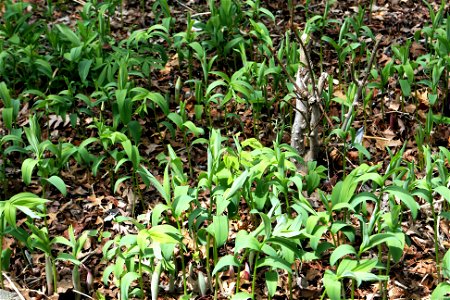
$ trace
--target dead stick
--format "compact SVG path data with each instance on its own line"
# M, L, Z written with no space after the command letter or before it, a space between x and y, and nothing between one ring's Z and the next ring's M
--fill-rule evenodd
M307 63L308 73L309 71L312 87L312 89L315 99L319 99L318 91L316 88L315 79L309 53L307 50L305 45L302 40L297 31L297 28L292 25L292 29L295 35L298 40L301 47L305 55ZM317 102L318 104L322 114L324 115L330 127L330 128L334 128L333 124L331 120L325 111L322 105L318 100Z
M311 82L312 86L313 96L317 99L319 99L317 94L318 92L316 88L315 79L315 77L313 71L309 54L303 41L299 35L297 31L298 29L292 25L292 29L303 51L307 62L306 66L310 75Z
M9 277L7 276L5 272L2 272L3 275L7 280L11 286L11 287L15 292L21 300L25 300L25 299L19 290Z
M281 61L276 54L274 49L270 46L268 46L277 62L279 64L283 71L287 76L290 82L294 85L295 89L295 93L297 97L308 98L309 95L308 92L300 89L295 80L289 73L284 65ZM328 116L324 110L320 102L318 102L321 112L325 117L330 127L330 128L334 128L333 124ZM295 107L295 106L283 99L281 100L286 103L287 103L292 106L295 110L300 112L304 118L303 112L302 112ZM268 59L267 55L266 56Z
M354 108L357 104L367 80L370 73L371 68L380 42L382 37L378 37L377 39L373 50L363 78L358 84L358 89L353 101L352 105L350 106L349 110L346 115L341 127L342 130L346 130L347 127L353 113Z

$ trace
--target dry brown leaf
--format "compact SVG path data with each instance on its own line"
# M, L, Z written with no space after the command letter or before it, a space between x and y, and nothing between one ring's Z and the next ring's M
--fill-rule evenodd
M410 114L413 114L416 110L417 108L415 104L409 104L404 107L404 111Z
M343 90L335 90L333 94L336 97L342 100L345 100L346 99L346 95L341 91Z
M178 54L176 54L172 56L166 64L164 68L165 69L160 70L160 74L163 75L167 75L171 73L173 68L179 66Z
M428 107L429 106L428 95L428 91L426 90L419 90L418 92L417 90L415 94L420 103Z
M377 140L376 141L376 147L381 150L385 150L386 147L399 147L403 145L403 143L399 140L383 140L379 139Z
M398 98L397 97L393 99L392 98L392 102L391 100L389 104L389 109L393 111L398 111L400 107L400 102Z
M410 52L412 56L414 59L426 53L426 49L420 44L414 41L411 45Z

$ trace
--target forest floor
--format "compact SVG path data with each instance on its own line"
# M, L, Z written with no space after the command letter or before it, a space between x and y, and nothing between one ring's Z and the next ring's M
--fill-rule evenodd
M75 166L61 173L68 187L68 196L62 197L56 192L47 197L52 201L48 208L48 227L51 234L66 236L68 225L73 224L76 233L91 229L115 232L127 232L127 228L105 220L106 215L111 212L127 215L129 189L123 187L118 194L111 193L109 178L91 178L86 169ZM429 109L426 90L418 90L415 95L417 101L413 103L404 103L401 98L401 90L395 79L391 78L389 93L374 95L369 118L358 106L358 115L353 126L366 128L362 143L371 155L371 165L381 163L385 170L390 157L387 147L394 153L406 145L403 157L404 161L416 161L419 154L416 142L416 131L418 123L424 123ZM389 299L427 299L437 283L432 219L424 206L414 224L407 220L402 224L410 242L406 247L401 261L391 266L391 277L387 285ZM374 0L370 19L365 18L365 24L377 35L382 35L375 64L381 67L394 58L390 46L412 40L410 55L414 60L426 50L413 39L414 33L430 23L429 8L421 1L399 0ZM35 292L45 285L43 255L33 255L34 267L29 267L23 259L21 246L13 239L6 238L3 244L13 250L9 276L14 279L14 285L21 288L26 299L40 299L48 296ZM276 138L274 127L280 117L280 112L275 110L262 111L257 120L246 106L236 106L234 113L240 116L245 127L240 127L238 123L222 128L222 135L230 138L240 131L243 138L255 137L269 147ZM157 156L170 143L182 160L187 161L186 148L181 135L174 138L149 126L153 121L143 119L141 124L145 127L140 148L156 173L163 174L163 167L159 166ZM342 177L342 160L346 160L350 168L359 164L359 156L357 150L349 150L346 159L342 157L341 144L331 139L323 146L319 163L328 168L328 178L319 187L326 192L331 192L335 183ZM128 0L123 3L122 19L117 12L111 24L114 38L118 40L126 38L133 30L153 25L151 9L142 16L139 1ZM321 260L303 263L299 268L303 276L294 289L293 299L319 299L323 293L322 276L329 265L323 265ZM100 240L91 240L85 247L84 263L90 270L81 269L82 279L94 275L94 289L108 298L117 298L118 289L104 286L101 275L105 267ZM153 73L152 86L163 93L173 93L178 76L186 80L188 75L179 71L187 68L178 68L176 53L170 53L170 58L164 70ZM276 18L276 23L267 23L275 47L290 25L290 15L286 1L261 1L262 6L272 11ZM168 1L175 24L174 32L183 32L186 28L186 13L199 14L209 11L205 1L192 0L188 1ZM338 59L330 46L323 43L323 66L318 66L319 58L318 47L321 36L313 36L311 55L314 69L326 71L338 78ZM85 5L83 1L72 0L56 4L52 19L55 24L62 23L72 26L80 19L79 15ZM328 18L339 20L358 12L358 6L367 6L370 1L337 1L331 7ZM71 264L60 263L58 272L60 280L58 294L48 299L73 299L71 276ZM49 122L51 135L78 144L82 141L67 123L61 122L56 118ZM428 140L433 150L441 146L450 148L450 127L445 124L436 126ZM207 156L205 146L194 145L191 158L194 167L193 182L200 171L205 169ZM364 283L355 293L355 299L378 299L377 292L380 285ZM449 222L442 218L440 222L442 249L450 248ZM308 17L324 14L325 1L310 1ZM307 18L299 0L294 15L294 23L300 28L304 27ZM19 178L10 182L12 190L19 192L25 190L38 194L41 190L39 185L24 188ZM35 5L34 18L41 18L45 9L46 1L30 0ZM161 199L155 190L145 192L144 197L150 206ZM223 127L222 111L211 109L216 127ZM238 224L230 229L242 228L242 224L251 219L248 210L243 209ZM330 118L341 116L340 105L333 103L327 113ZM340 30L339 26L328 26L323 33L336 39ZM188 99L195 93L187 87L183 87L181 98ZM190 117L194 115L194 100L188 100L186 108ZM336 84L334 97L346 97ZM160 299L178 299L179 295L160 295ZM290 144L290 132L286 130L282 139ZM194 74L201 69L200 63L194 62ZM285 299L285 295L276 295L273 299ZM256 299L265 299L265 295L258 293ZM222 280L226 282L229 275L224 273ZM212 299L213 295L195 298ZM436 11L440 6L432 1ZM176 110L176 104L171 104L171 110ZM146 208L141 207L142 213L147 213ZM22 115L29 115L25 108ZM87 129L86 136L92 135ZM90 125L88 120L83 126Z

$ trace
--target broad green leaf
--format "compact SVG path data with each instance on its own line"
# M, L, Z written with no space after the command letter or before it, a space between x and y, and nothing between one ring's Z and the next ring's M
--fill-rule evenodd
M354 208L353 207L350 203L342 202L344 203L338 203L334 205L333 204L332 211L340 211L344 209L349 210L351 212L355 212Z
M132 283L136 280L140 278L139 274L135 272L128 272L121 278L120 283L121 299L126 300L128 299L129 289Z
M238 259L233 255L227 255L220 258L220 259L216 265L213 270L212 275L213 276L218 272L224 268L228 266L240 267L240 263Z
M196 52L196 53L199 59L201 59L205 57L205 51L202 47L198 42L193 42L188 45Z
M359 252L360 254L370 249L383 243L389 243L389 241L393 241L391 242L394 243L398 242L398 238L392 233L380 233L378 234L374 234L369 237L369 241L367 245L362 245L360 250Z
M149 99L160 107L164 114L167 115L170 113L169 107L169 103L168 102L161 94L153 92L151 92L147 94L148 99Z
M401 88L402 92L405 97L409 97L411 94L411 86L408 80L404 79L399 79L399 81Z
M397 186L391 186L384 189L384 191L388 193L395 196L405 204L407 208L411 210L411 214L414 219L416 219L420 206L408 192L402 188Z
M46 179L45 180L51 184L59 190L63 196L66 196L67 194L67 189L65 184L63 180L58 176L51 176L50 178Z
M232 300L246 300L253 299L253 296L251 294L244 292L238 292L240 293L236 293L231 299Z
M118 191L118 187L119 189L120 184L126 180L130 179L132 177L128 176L124 176L124 177L119 178L115 183L113 191L117 193Z
M140 230L137 235L136 239L136 243L142 253L146 252L145 251L149 246L150 241L149 240L149 234L147 230Z
M23 161L21 168L22 175L22 179L26 185L29 185L31 183L31 179L33 171L33 170L38 163L38 160L32 158L28 158Z
M270 218L265 214L261 212L257 212L260 216L262 220L263 221L261 225L264 229L265 238L267 239L271 237L272 233L272 228ZM255 210L252 210L251 213L255 213Z
M329 270L326 270L323 279L323 284L325 288L325 290L328 296L331 300L341 300L341 283L338 278L334 273Z
M153 174L144 167L142 165L137 171L147 182L152 184L160 194L163 198L167 204L170 204L171 195L170 194L170 185L168 181L166 184L166 180L169 180L168 170L170 165L166 165L166 167L164 173L164 186L155 178Z
M406 243L405 240L405 233L403 232L394 232L396 233L392 233L398 238L394 239L389 239L387 242L388 247L393 260L396 262L399 262L403 255L404 248Z
M332 253L330 257L330 265L333 266L335 265L338 260L347 255L352 254L356 255L356 251L352 245L347 244L343 244L336 248Z
M1 82L0 85L0 97L3 102L4 106L4 107L8 108L12 107L12 103L9 91L7 87L5 82Z
M140 156L138 148L134 145L132 145L131 141L128 139L121 143L126 153L128 158L132 163L134 169L136 170L139 168L140 162L141 157Z
M140 121L133 120L129 122L127 126L128 128L129 133L131 136L133 140L134 144L138 145L139 144L141 140L142 128L139 122ZM139 153L138 151L137 153Z
M431 300L437 300L448 299L448 295L450 294L450 284L446 282L442 282L435 288L431 295Z
M126 125L131 121L132 115L132 100L127 97L128 91L127 89L119 89L115 91L115 95L116 97L119 110L120 119L124 125Z
M250 235L244 230L240 230L237 234L236 236L234 253L238 253L241 249L251 249L256 251L260 251L261 250L261 246L257 239L254 237Z
M33 219L40 219L42 215L36 212L35 212L26 206L22 206L17 204L15 204L16 209L20 210L21 211L28 216Z
M336 271L336 273L338 277L342 277L342 274L344 274L344 272L350 272L354 270L357 266L358 265L358 261L352 259L344 258L340 263Z
M12 107L4 107L2 111L2 116L3 122L6 128L7 128L10 130L12 130L12 126L14 122L14 108Z
M383 186L383 177L377 173L371 172L369 173L367 173L363 174L356 179L356 182L360 182L364 183L368 181L368 180L372 180L374 182L378 184L378 186Z
M73 45L80 46L81 42L80 38L66 25L62 24L57 24L56 27L63 35L64 38L72 43Z
M110 285L108 283L109 277L114 270L115 266L113 265L108 265L103 272L102 279L103 282L105 286L106 286Z
M435 187L434 190L436 192L439 194L450 203L450 189L445 186L440 185L440 186Z
M272 270L270 271L265 272L266 285L267 285L269 295L272 297L275 295L278 284L278 273L275 271Z
M247 170L245 170L239 177L235 179L231 187L224 192L223 199L225 200L229 199L234 196L235 193L242 188L242 187L246 181L250 176L249 171Z
M175 244L180 242L181 238L179 231L174 227L173 226L164 224L165 225L159 225L155 226L148 230L149 235L152 240L158 242L162 244L169 243Z
M175 124L176 124L177 127L181 129L183 125L183 121L182 117L179 114L172 112L166 117L169 119Z
M184 127L188 128L188 132L192 133L196 137L204 134L204 132L203 128L198 127L191 121L187 121L183 123L183 127Z
M78 266L81 265L81 261L75 258L72 254L64 253L60 253L56 259L58 260L69 261L73 263L73 264Z
M250 146L252 149L259 149L263 148L263 145L255 138L250 138L245 140L241 143L242 147Z
M297 253L299 252L298 245L294 242L295 240L294 238L273 236L275 237L273 237L266 239L266 243L274 244L280 246L283 251L283 248L288 249L288 250L294 252L292 253Z
M9 201L12 202L16 205L26 206L31 208L44 203L49 202L49 200L41 198L36 195L32 193L26 192L22 192L20 193L15 195L10 198Z
M443 277L449 279L450 279L450 250L448 250L444 256L442 262L442 267Z
M7 201L4 205L3 212L6 222L14 228L16 228L16 217L17 213L16 208L10 201Z
M375 257L374 259L370 259L358 261L360 262L356 264L356 265L352 270L352 271L357 272L369 272L377 266L378 262L378 261Z
M86 81L87 75L89 74L90 68L92 64L93 60L91 59L84 59L79 62L78 69L79 75L82 82Z
M216 245L216 247L220 247L225 244L228 238L229 230L228 220L227 216L213 216L213 222L207 228L208 233L209 233L214 237L214 241Z
M135 234L128 234L121 237L119 243L118 241L118 246L120 247L125 246L128 248L130 248L136 244L137 244L137 235Z
M54 238L53 241L54 244L62 244L67 246L71 248L74 246L70 241L65 238L61 236L58 236Z
M208 87L206 91L206 94L209 95L213 90L219 86L225 86L226 88L227 84L222 80L217 80L213 82L212 82Z
M190 202L192 202L195 198L190 195L189 194L189 186L176 186L174 190L174 200L172 204L173 209L174 209L173 213L176 218L180 217L182 213L189 210L190 206Z
M356 209L358 205L362 204L364 205L367 201L371 201L375 203L377 203L378 199L374 194L367 192L362 192L360 193L359 193L353 197L350 203L352 205L353 209Z
M288 262L281 258L277 257L265 257L263 258L258 260L256 266L258 268L262 267L267 266L273 269L280 269L284 270L290 274L292 273L292 269L290 264Z
M47 60L41 59L36 59L34 62L34 63L37 67L38 71L43 74L49 78L51 78L53 75L52 69L50 64Z

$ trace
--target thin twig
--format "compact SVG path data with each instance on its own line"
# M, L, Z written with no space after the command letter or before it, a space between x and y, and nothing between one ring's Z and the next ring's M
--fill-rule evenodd
M85 1L81 0L72 0L75 2L81 5L85 6L87 3Z
M305 55L306 60L307 62L306 66L310 75L311 83L312 87L313 95L317 100L320 99L318 94L319 92L316 88L315 78L313 70L309 53L306 47L298 33L298 28L297 28L293 25L292 24L292 29L295 35L298 40L301 47ZM317 101L318 104L322 114L324 115L331 129L334 127L332 122L328 115L324 109L320 101Z
M21 300L25 300L25 299L19 290L13 282L7 275L5 272L2 272L3 275L7 280L11 286L11 287L15 292Z
M304 53L306 60L306 66L308 70L311 81L313 96L317 99L319 99L317 94L318 92L316 88L315 79L308 50L303 42L302 38L299 35L296 27L292 24L292 29Z
M295 80L290 74L283 63L281 61L276 54L274 49L270 46L268 46L277 62L279 64L283 71L286 75L291 83L293 84L295 89L294 93L299 97L304 98L308 98L309 95L307 91L300 89ZM327 114L324 110L323 107L320 102L318 103L322 114L324 115L330 127L333 128L333 124ZM291 106L297 111L301 113L304 118L305 118L304 114L293 105L285 100L283 99L281 100L286 103L287 103Z
M358 84L358 89L356 94L353 100L353 102L348 111L342 124L341 129L344 130L346 129L353 113L354 108L358 103L358 101L362 93L362 89L363 89L369 76L372 65L374 61L379 44L381 40L381 39L380 35L377 39L374 47L366 70L363 78Z
M94 299L94 298L84 293L79 291L74 288L73 291L74 292L83 296L89 299Z
M294 85L295 89L294 93L295 93L297 97L306 98L307 98L308 94L307 92L300 89L296 83L295 79L291 76L282 62L281 62L276 54L274 49L270 46L268 46L272 53L273 57L275 57L278 63L281 67L284 72L287 76L289 80ZM304 117L303 112L299 110L296 106L289 102L283 99L280 100L289 105L295 110L302 114ZM268 58L267 54L265 58Z
M202 13L197 13L192 15L191 17L193 18L202 16L209 15L212 13L210 12L204 12Z
M193 9L189 7L185 4L178 0L176 0L177 3L181 6L182 6L187 9L190 10L190 11L195 13L195 9L194 11Z

